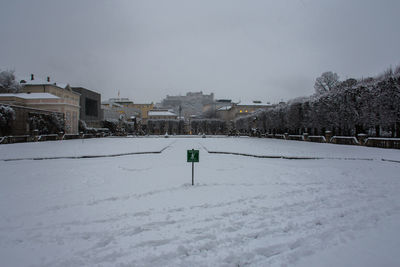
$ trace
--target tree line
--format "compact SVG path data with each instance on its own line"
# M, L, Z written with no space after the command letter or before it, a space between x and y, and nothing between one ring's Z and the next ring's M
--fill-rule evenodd
M341 81L336 73L326 72L316 79L314 86L315 92L312 96L296 98L267 109L259 110L255 113L237 118L233 122L229 122L213 118L195 119L191 119L188 130L183 120L149 120L145 129L140 129L142 133L155 134L163 134L167 132L171 134L187 134L189 130L193 134L205 133L210 134L225 134L235 132L247 134L251 133L278 134L288 133L297 134L323 135L327 131L331 131L333 135L341 135L352 136L362 133L368 134L369 136L400 137L400 65L394 69L390 68L383 73L375 77L356 79L352 78ZM0 76L0 93L18 92L20 88L12 71L1 71ZM8 109L2 107L0 119L1 131L6 133L6 129L14 118ZM135 125L119 124L110 122L103 127L112 128L116 131L120 128L128 132L136 132L140 130Z
M307 133L311 135L321 135L330 130L333 135L342 135L351 136L363 133L373 136L400 137L400 65L394 71L390 68L382 74L375 77L356 79L351 78L340 82L337 74L330 72L323 73L315 82L315 94L309 97L296 98L285 103L281 103L274 107L266 110L260 110L253 114L235 120L236 129L240 132L249 132L253 129L260 133L279 134L287 133L292 134L300 134Z

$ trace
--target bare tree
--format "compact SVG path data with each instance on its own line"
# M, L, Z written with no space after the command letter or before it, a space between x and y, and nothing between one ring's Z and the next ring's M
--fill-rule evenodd
M14 71L3 71L1 72L0 73L0 93L15 93L19 92L21 87L20 85L15 79Z
M338 85L339 81L339 77L337 74L330 71L328 72L326 72L322 73L322 75L316 79L314 86L316 94L323 94L330 91L336 87Z

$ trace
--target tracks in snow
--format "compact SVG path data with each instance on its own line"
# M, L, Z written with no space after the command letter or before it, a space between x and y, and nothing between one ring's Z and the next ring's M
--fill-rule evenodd
M94 155L71 156L67 156L49 157L38 157L18 158L6 159L2 159L2 161L11 161L32 160L45 160L66 159L85 159L100 158L117 157L134 155L153 154L160 154L165 150L171 146L175 141L158 151L152 151L136 152L118 153L114 154Z
M203 144L199 143L202 148L209 154L220 154L241 156L258 158L273 159L299 160L352 160L367 161L371 161L378 160L373 158L369 158L335 157L318 157L296 156L274 155L260 155L245 153L236 152L218 151L212 151L205 147ZM10 159L1 159L1 161L10 161L33 160L45 160L68 159L83 159L106 158L117 157L134 155L155 154L160 154L170 147L177 141L173 141L172 143L158 151L154 151L132 152L111 154L95 155L69 156L43 157L12 158ZM388 159L381 158L380 160L385 162L400 163L400 161L396 160Z
M273 194L263 193L238 197L228 201L213 201L198 205L184 205L176 207L157 208L142 212L132 211L118 211L112 217L101 215L94 220L76 219L64 222L44 225L37 229L23 228L28 237L26 241L35 243L80 242L86 244L67 260L48 262L47 266L77 264L90 258L89 263L102 262L117 263L117 259L122 259L128 265L144 266L150 262L157 266L187 265L192 262L198 264L206 259L227 265L272 264L282 261L295 261L305 255L311 254L323 247L343 242L356 232L369 227L384 217L395 212L395 207L389 205L383 209L379 209L387 200L382 192L371 198L370 191L360 193L360 189L369 189L362 185L358 185L354 188L337 184L333 192L324 184L295 184L285 187ZM134 197L145 197L176 191L176 187L153 192ZM182 190L194 190L189 186L182 186ZM213 184L204 186L227 186L227 184ZM102 205L104 201L98 200L94 205ZM114 205L119 206L121 202L117 201ZM265 183L266 188L272 184Z
M318 157L296 156L274 155L260 155L245 153L236 152L216 151L212 151L206 148L204 145L200 144L205 151L210 154L219 154L232 155L250 157L258 158L275 159L297 160L351 160L356 161L354 160L363 161L374 161L378 159L370 158L365 158L343 157ZM387 159L381 158L380 161L390 162L395 163L400 163L400 161L396 160Z

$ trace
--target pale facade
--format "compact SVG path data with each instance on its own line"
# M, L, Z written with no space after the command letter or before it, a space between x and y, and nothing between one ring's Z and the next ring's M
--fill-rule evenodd
M57 112L63 113L65 120L65 129L66 133L74 134L78 133L78 129L80 106L79 104L80 100L80 94L72 91L69 85L60 84L56 83L50 83L50 80L46 81L34 80L32 76L30 81L21 81L22 89L23 93L48 93L59 97L58 103L51 103L44 101L36 103L30 103L29 105L33 107L47 110Z
M182 95L174 96L167 95L165 99L163 99L161 105L160 103L160 108L173 110L173 112L177 114L182 117L182 116L188 119L193 115L200 116L203 112L204 106L214 103L214 94L212 93L208 95L201 92L189 92L183 96Z
M133 102L132 107L140 110L141 112L141 118L145 120L148 119L148 115L149 111L153 110L154 106L154 104L153 103L147 104L148 103L142 104L138 104L134 103Z
M138 103L135 103L127 98L111 98L107 101L103 101L101 105L104 110L105 118L107 118L106 114L118 112L118 113L127 115L127 117L129 117L131 113L136 113L144 122L148 119L148 115L149 111L153 110L155 104L151 103L146 103L142 104Z

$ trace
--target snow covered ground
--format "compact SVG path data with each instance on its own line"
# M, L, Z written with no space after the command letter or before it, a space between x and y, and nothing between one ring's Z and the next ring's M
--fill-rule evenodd
M250 266L400 266L400 162L400 151L372 148L253 138L112 138L0 145L0 259L3 266ZM271 156L304 157L317 157L317 160L297 160L249 157L236 155L207 153L211 151L229 152ZM186 149L200 149L200 162L195 164L195 186L191 186L191 164L186 162ZM157 154L136 154L121 156L114 155L135 152L162 152ZM72 157L103 155L97 158L74 158ZM58 159L36 160L31 159L53 157Z

